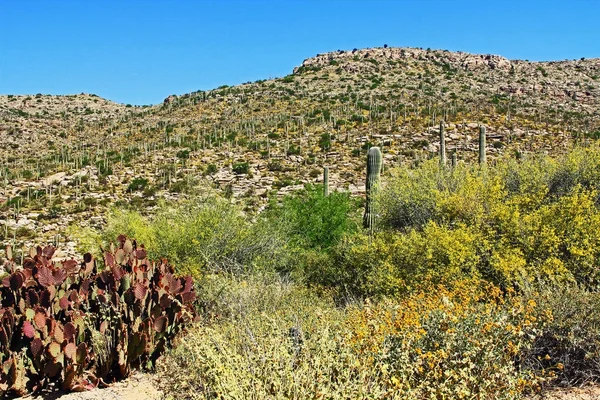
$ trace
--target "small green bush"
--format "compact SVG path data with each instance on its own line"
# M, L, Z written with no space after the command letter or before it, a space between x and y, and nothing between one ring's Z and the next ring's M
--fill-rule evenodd
M209 164L206 169L205 172L207 175L211 175L217 172L218 169L216 165L214 164Z
M280 205L272 204L267 216L276 224L280 225L286 232L290 242L294 246L304 249L327 250L340 241L343 236L357 230L357 224L354 215L357 208L348 193L334 192L325 197L323 193L323 187L310 185L300 192L294 193L283 199Z
M129 193L139 191L144 191L146 188L148 184L148 179L145 178L135 177L129 184L126 191Z
M249 164L246 162L241 162L233 164L232 169L233 172L237 174L247 174L249 170Z

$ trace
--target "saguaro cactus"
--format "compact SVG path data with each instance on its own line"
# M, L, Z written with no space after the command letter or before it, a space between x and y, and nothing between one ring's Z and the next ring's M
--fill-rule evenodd
M480 126L479 139L479 164L483 166L486 162L486 149L485 151L486 143L486 130L485 126Z
M455 149L452 153L451 163L452 167L452 168L456 168L457 164L457 156L456 151Z
M329 193L329 169L326 165L324 168L323 175L323 185L324 185L323 189L323 193L324 197L327 197Z
M440 164L443 168L446 164L446 150L445 141L444 124L444 120L440 121L439 130L439 135L440 145L439 152L440 160Z
M379 147L371 147L367 154L367 165L366 188L366 198L365 211L363 219L363 224L366 229L373 230L375 213L374 206L374 193L379 181L382 164L382 155Z

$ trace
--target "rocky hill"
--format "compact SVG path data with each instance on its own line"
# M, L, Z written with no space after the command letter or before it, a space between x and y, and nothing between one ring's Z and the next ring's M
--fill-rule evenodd
M288 76L169 97L162 104L144 107L117 104L93 95L54 96L48 95L0 96L0 202L2 206L0 240L27 246L34 239L67 241L69 250L74 246L67 225L101 227L106 207L117 204L150 209L162 198L174 199L211 186L245 205L250 212L260 210L271 197L282 196L308 183L321 181L323 165L330 167L330 186L360 195L364 187L364 154L370 145L382 146L387 167L421 160L436 155L439 124L444 121L448 150L467 162L476 159L478 125L488 127L488 154L492 161L502 154L521 155L537 152L560 152L574 142L600 138L600 59L542 62L511 60L498 56L408 48L374 48L321 54L306 60Z

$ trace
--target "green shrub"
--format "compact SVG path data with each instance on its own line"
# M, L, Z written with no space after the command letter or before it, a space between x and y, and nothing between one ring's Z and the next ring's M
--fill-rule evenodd
M291 143L286 152L287 156L292 155L299 155L301 152L300 146L297 146Z
M247 174L249 170L249 164L246 162L241 162L233 164L232 169L233 172L237 174Z
M152 257L165 257L178 266L178 273L190 273L197 277L208 271L226 271L235 273L260 267L272 267L284 258L284 242L275 227L268 226L260 220L253 224L242 212L240 208L221 198L209 194L204 196L198 196L180 203L162 203L153 215L146 217L135 211L113 209L108 216L107 226L102 235L105 241L118 232L122 232L147 244Z
M320 148L324 151L327 150L329 150L331 146L331 140L332 138L330 133L323 133L320 138L319 143Z
M128 186L126 191L129 193L139 191L144 191L146 188L148 184L148 179L144 178L137 177L132 180Z
M216 165L214 164L209 164L206 169L205 173L209 175L211 175L217 172L218 169Z
M348 193L334 192L325 197L322 186L309 186L303 190L290 195L283 199L280 205L271 205L268 217L276 224L281 226L286 232L291 244L303 249L327 250L340 241L343 236L357 230L357 224L354 215L357 209Z
M181 149L183 150L179 150L176 154L177 157L182 160L182 161L185 165L185 161L190 158L190 149Z

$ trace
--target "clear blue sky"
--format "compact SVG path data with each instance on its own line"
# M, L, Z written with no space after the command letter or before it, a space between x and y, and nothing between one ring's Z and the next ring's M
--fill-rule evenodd
M121 103L152 104L160 102L170 94L180 94L288 74L306 58L326 51L389 45L499 54L511 58L535 60L557 60L600 57L600 0L543 1L539 0L410 0L364 1L304 0L272 1L113 0L0 0L0 94L52 94L93 93Z

